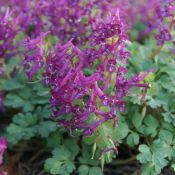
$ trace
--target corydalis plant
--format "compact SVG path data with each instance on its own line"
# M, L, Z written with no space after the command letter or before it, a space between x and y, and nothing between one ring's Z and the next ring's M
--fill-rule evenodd
M11 57L11 54L12 56L14 51L15 53L15 46L13 45L13 41L16 36L17 32L17 28L16 23L12 20L11 15L11 14L8 9L5 13L0 13L1 18L0 25L1 30L0 35L0 58L7 58Z
M38 38L30 40L30 38L27 38L24 44L26 48L26 52L24 53L25 59L23 61L23 65L25 69L27 75L30 81L39 69L41 69L44 65L44 55L43 42L43 38L50 32L48 32L46 33L41 34Z
M146 36L144 35L148 35L152 32L157 33L155 34L155 38L157 41L157 45L160 46L161 46L165 43L163 42L169 41L172 39L171 32L174 26L174 20L175 14L174 12L175 8L175 4L174 0L150 0L149 3L145 0L145 1L138 3L137 1L135 4L136 9L134 12L133 8L133 7L130 6L130 11L133 11L132 13L138 14L138 20L134 22L139 22L145 25L144 29L140 32L140 37L142 38Z
M1 17L0 24L0 57L0 76L2 76L4 72L3 68L4 64L4 59L9 58L10 58L15 55L17 51L16 52L16 47L13 42L15 37L16 37L17 31L16 23L12 20L11 16L11 12L10 14L9 10L5 10L7 11L5 13L1 12L3 13L0 12L0 19Z
M17 28L16 23L12 20L11 15L11 13L8 8L5 12L1 12L1 8L0 10L0 19L1 17L0 24L0 77L1 79L4 75L5 70L4 69L5 59L8 59L16 55L17 51L17 46L14 46L14 40L17 34ZM0 112L4 112L6 111L5 108L3 100L4 100L4 95L3 88L2 90L0 86Z
M117 8L121 9L121 16L127 23L127 27L131 29L136 23L144 24L145 26L141 35L142 37L152 32L153 30L157 32L156 37L158 41L158 45L162 45L163 41L169 41L171 38L170 29L172 25L167 25L167 21L172 19L174 15L174 0L149 0L149 4L147 0L138 1L136 0L125 0L121 1L119 0L101 1L97 0L89 1L81 1L77 0L73 1L68 0L64 0L56 1L58 0L41 1L35 0L31 1L27 0L25 2L17 0L10 0L8 1L1 1L2 5L10 7L10 9L14 11L13 18L17 20L20 31L24 32L28 35L34 38L42 32L51 31L53 35L57 36L60 40L60 43L64 44L70 40L70 39L75 38L72 42L76 45L87 41L89 32L89 27L92 22L96 20L96 17L106 17L109 11L115 13Z
M119 11L115 14L111 15L108 19L98 22L94 21L91 25L92 29L91 28L92 33L89 38L86 44L86 48L81 49L74 45L71 40L64 45L56 44L56 50L51 49L47 55L44 55L44 48L43 39L46 34L43 34L36 39L31 39L26 42L26 49L25 58L23 62L24 67L30 80L32 79L34 74L42 67L43 69L43 83L50 86L50 91L51 95L50 102L52 113L52 118L56 119L60 125L62 125L72 132L77 129L81 129L86 136L91 135L96 129L102 123L112 119L115 127L117 123L116 106L120 112L125 112L125 104L124 97L128 94L130 89L134 86L148 88L148 84L140 84L147 74L148 73L139 74L129 79L124 78L128 70L124 67L127 62L127 57L129 56L129 52L125 50L127 37L125 31L125 26L119 15ZM30 50L33 53L29 54Z

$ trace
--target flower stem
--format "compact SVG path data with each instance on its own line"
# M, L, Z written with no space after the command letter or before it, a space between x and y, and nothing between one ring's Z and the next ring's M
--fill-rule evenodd
M110 163L112 165L123 165L128 164L134 161L135 159L136 161L136 157L134 154L133 156L127 159L120 160L116 160Z

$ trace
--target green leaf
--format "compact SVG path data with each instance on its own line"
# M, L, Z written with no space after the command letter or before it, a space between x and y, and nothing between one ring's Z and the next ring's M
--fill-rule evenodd
M25 128L24 126L24 128L18 125L12 123L12 124L9 125L6 130L6 135L8 139L10 144L14 145L15 144L19 141L23 139L26 140L30 139L31 137L35 136L35 135L37 132L36 128L34 127Z
M36 95L31 88L32 87L26 86L24 86L24 88L20 90L19 96L23 99L26 100L28 100L30 103L29 99L33 99Z
M151 161L152 156L151 153L150 148L146 145L144 144L139 146L139 150L141 153L137 155L137 160L138 160L142 163L146 163L150 161Z
M120 122L119 120L118 125L115 129L113 128L112 127L113 132L112 133L113 137L112 137L114 140L118 140L119 141L123 139L128 135L129 129L127 124L124 120L124 122Z
M24 133L22 128L17 125L16 125L12 123L13 124L11 124L7 127L6 132L8 140L9 143L13 145L15 144L24 137Z
M35 125L37 123L37 119L36 115L32 115L32 113L26 113L25 115L21 113L19 113L15 115L13 119L13 122L18 125L19 125L23 128L25 128L29 126Z
M155 169L154 164L150 163L146 163L148 164L144 164L142 167L142 171L141 175L157 175L160 173L157 173Z
M132 117L132 122L136 129L137 129L141 126L142 122L142 118L140 114L139 113L135 113Z
M90 135L92 136L87 137L83 137L83 141L87 144L93 144L94 143L96 138L97 138L97 135L95 134Z
M159 156L159 159L167 157L171 158L172 154L172 147L171 149L170 145L166 144L167 143L159 139L157 140L155 140L152 145L151 148L151 149L154 155L155 153L158 158Z
M153 154L152 156L152 160L154 163L156 172L159 173L160 173L163 168L168 164L168 161L164 158L160 157L162 158L158 157L158 155L157 154Z
M54 148L58 147L61 143L61 141L62 137L60 132L58 131L51 133L47 138L46 142L47 140L47 146L50 148Z
M43 107L39 107L41 106L37 107L36 112L36 113L40 118L45 119L49 119L49 116L51 116L51 110L50 112L49 107L50 106L46 105Z
M100 138L98 142L97 141L97 146L101 148L102 149L111 145L108 139L107 138L109 135L111 138L112 132L111 128L112 126L111 124L106 122L107 123L104 123L100 126L98 127L98 131L100 135L101 140Z
M23 110L24 112L28 112L33 111L34 107L35 106L30 103L31 102L25 101L24 105L23 106Z
M94 166L96 166L100 164L100 163L99 159L95 159L96 157L96 155L95 155L93 160L92 158L91 160L92 154L92 147L83 143L82 146L82 150L81 148L82 154L80 158L79 156L79 160L81 164L88 164Z
M50 134L51 133L55 131L56 131L57 127L57 126L56 122L48 121L43 121L45 122L41 122L38 126L38 134L42 136L40 137L48 137Z
M11 80L6 80L3 88L5 89L3 90L10 91L12 90L23 89L24 87L25 86L21 84L14 79L9 79Z
M36 91L37 95L42 96L46 96L46 98L49 94L49 90L44 86L43 85L41 82L38 82L34 84L32 88L34 88L32 89Z
M144 122L145 123L147 127L145 129L145 133L148 135L152 135L150 136L155 137L157 133L157 130L156 130L158 126L158 122L157 119L150 115L148 116L146 116Z
M171 168L172 168L174 172L175 170L175 164L171 164Z
M137 158L141 163L146 164L142 167L147 167L148 170L144 169L143 173L141 174L144 174L149 171L149 173L154 174L160 174L160 173L165 166L167 166L168 162L167 158L171 159L172 155L172 148L163 141L159 139L158 139L153 142L153 143L150 147L150 148L146 145L142 145L139 147L139 151L141 152L137 157Z
M60 174L61 166L62 166L62 162L59 161L59 160L52 158L46 160L44 168L49 172L52 174L57 175L55 174Z
M8 94L6 97L4 102L6 106L7 106L15 108L23 107L24 103L24 102L19 96L12 94Z
M70 158L71 158L71 152L63 146L58 147L60 148L55 148L52 152L53 157L46 160L45 162L45 166L44 166L46 170L47 171L51 173L51 174L60 175L68 175L74 171L75 167L75 166Z
M71 154L69 150L63 146L58 147L60 148L55 148L52 152L53 156L59 159L60 160L68 160L70 158Z
M70 158L74 159L75 157L79 152L79 148L76 140L74 139L68 139L64 140L64 143L63 144L67 147L65 148L69 148L67 149L71 152L71 156L73 156Z
M165 121L169 123L173 122L173 121L175 118L175 116L170 112L163 112L162 115L163 116Z
M74 171L75 167L76 166L72 163L74 162L69 161L67 162L66 163L66 169L68 173L70 173Z
M160 106L165 104L166 103L162 100L156 99L154 99L150 96L148 96L148 103L150 107L154 109L160 107L162 107Z
M127 141L128 145L132 146L131 147L138 144L139 142L139 135L137 133L133 132L129 134L127 138Z
M103 175L101 168L97 167L93 167L89 169L89 175Z
M79 175L89 175L89 167L85 165L81 165L78 169Z
M164 141L168 143L169 144L171 144L173 139L173 136L171 132L167 130L163 129L161 129L159 133L159 138Z

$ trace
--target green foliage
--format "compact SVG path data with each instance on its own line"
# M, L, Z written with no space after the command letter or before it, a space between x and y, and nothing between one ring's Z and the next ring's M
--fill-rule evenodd
M102 175L103 174L101 169L98 167L92 167L92 168L85 165L81 165L78 170L79 174L80 175L95 175L93 174L98 175Z
M138 144L139 142L139 137L138 133L133 132L129 134L127 138L127 144L132 147L133 146Z
M13 145L17 143L21 140L28 140L36 136L44 138L48 137L51 133L57 130L57 124L49 119L50 113L48 101L49 97L48 89L46 87L42 86L40 82L32 82L26 83L27 79L22 70L20 70L18 74L13 78L3 82L3 89L6 90L6 94L4 103L6 107L13 110L13 116L12 121L9 125L6 130L6 134L9 141L9 143ZM14 58L13 62L8 64L7 70L10 70L14 64L15 60ZM18 60L15 61L18 62Z
M129 47L133 54L133 58L130 62L131 67L130 69L131 73L145 70L151 68L155 68L155 72L150 75L145 80L150 83L151 83L152 87L148 91L146 98L146 103L143 108L139 100L139 97L136 97L138 93L137 89L133 91L132 96L133 101L128 102L127 120L132 131L127 138L127 142L130 146L134 145L134 137L130 134L136 133L141 136L143 140L140 144L138 149L139 153L137 156L137 160L139 160L142 165L142 175L156 175L160 174L163 169L169 165L174 169L174 150L175 146L173 141L174 141L175 132L174 123L174 103L175 91L174 93L175 85L174 74L175 60L171 58L170 51L167 55L168 44L164 45L161 51L155 55L153 54L155 44L150 39L144 46L137 43L133 43ZM137 107L133 106L134 103ZM154 55L152 58L150 55ZM169 54L169 57L166 56ZM134 112L134 108L136 109ZM136 137L135 141L137 141Z
M139 153L137 157L137 158L143 165L143 174L148 174L152 175L161 173L162 168L164 168L168 163L168 159L171 159L172 157L173 151L170 145L169 145L163 141L159 139L157 140L155 140L150 146L144 145L145 144L139 146L140 155Z
M53 157L46 160L45 165L45 169L51 173L52 174L69 175L75 168L75 167L74 163L70 160L71 158L71 152L69 150L62 146L58 147L60 148L55 148L52 152Z

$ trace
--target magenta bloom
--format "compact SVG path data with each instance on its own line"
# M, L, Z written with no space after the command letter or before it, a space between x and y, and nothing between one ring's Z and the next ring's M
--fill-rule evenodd
M5 152L7 148L7 139L3 137L1 137L0 140L0 165L2 165L3 161L3 157Z
M57 44L56 47L49 50L47 55L44 55L44 38L47 34L42 34L35 39L30 39L25 43L26 48L25 57L23 61L24 68L31 81L38 70L43 69L43 83L50 87L50 91L51 95L50 102L52 114L52 118L71 132L77 129L81 129L86 136L93 134L99 125L109 120L114 120L114 127L117 123L116 108L121 112L125 112L125 105L124 98L129 92L131 88L135 86L137 87L148 88L148 85L139 83L144 79L147 74L137 75L130 79L126 79L125 76L128 70L124 67L127 62L127 59L130 54L126 49L126 43L127 37L126 30L126 26L124 22L121 18L118 9L117 12L106 18L99 17L92 20L89 27L91 27L91 32L86 41L86 45L83 50L81 46L81 42L77 45L74 37L65 44ZM110 85L113 85L113 93L108 93L106 92ZM91 72L89 75L83 70L88 68ZM97 119L92 122L89 122L94 115ZM71 8L75 7L77 5L75 2ZM119 61L124 65L123 67L118 63ZM94 66L95 62L97 62L95 69ZM101 109L106 108L106 111Z
M0 13L0 59L4 58L8 58L14 55L15 55L16 51L16 46L13 45L14 38L16 37L17 31L17 27L15 21L11 19L11 14L8 9L5 13Z
M27 38L24 44L26 48L25 57L22 63L25 69L27 75L30 81L33 77L35 75L37 71L43 67L44 63L43 59L44 55L43 45L43 41L44 37L50 32L45 32L47 33L41 33L39 37L35 39L33 39Z

